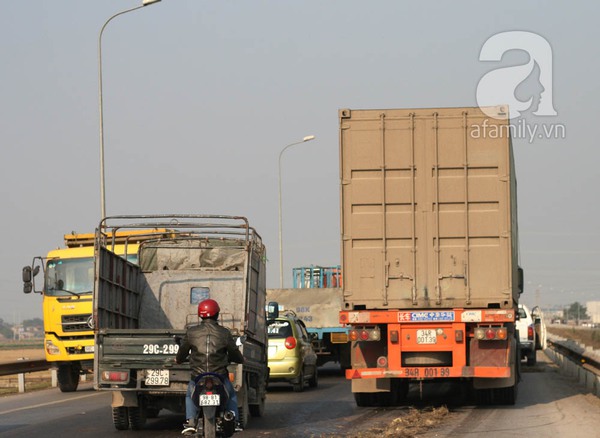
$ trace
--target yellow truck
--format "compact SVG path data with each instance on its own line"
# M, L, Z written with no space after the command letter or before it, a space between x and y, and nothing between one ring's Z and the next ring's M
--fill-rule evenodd
M71 392L77 389L81 375L93 372L94 340L92 309L92 296L94 281L94 233L82 234L73 233L64 235L65 247L52 250L45 257L34 257L32 265L23 267L24 293L40 293L43 297L44 344L46 359L57 369L58 385L62 392ZM119 232L113 236L115 252L126 257L130 261L136 264L138 244L145 233L135 232ZM43 284L40 289L36 288L34 278L42 268L43 274Z

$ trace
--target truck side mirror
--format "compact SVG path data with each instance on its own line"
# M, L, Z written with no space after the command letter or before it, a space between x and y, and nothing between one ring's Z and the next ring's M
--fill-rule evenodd
M520 267L518 267L518 286L519 294L522 294L524 291L524 272L522 268Z
M32 278L33 280L32 269L30 266L24 266L22 272L22 279L24 284L23 289L23 293L27 294L31 293L33 289Z

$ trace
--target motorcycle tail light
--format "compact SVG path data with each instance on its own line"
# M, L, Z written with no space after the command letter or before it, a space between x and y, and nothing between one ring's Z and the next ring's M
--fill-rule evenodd
M285 339L285 347L290 350L295 348L296 346L296 340L294 337L290 336Z

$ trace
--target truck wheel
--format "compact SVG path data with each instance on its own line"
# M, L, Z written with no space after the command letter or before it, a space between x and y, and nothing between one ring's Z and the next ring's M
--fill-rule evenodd
M315 365L314 370L312 377L309 379L308 383L310 388L316 388L318 385L318 366L317 368Z
M293 383L293 391L296 392L300 392L304 391L305 382L304 379L304 370L302 369L298 377L298 381L297 383Z
M146 416L145 409L142 405L137 407L128 407L128 417L130 426L132 430L142 430L146 422Z
M126 430L129 428L128 409L125 407L113 407L112 410L113 424L117 430Z
M249 407L250 414L254 417L261 417L264 415L265 405L265 398L264 396L259 398L259 403L257 404L250 404Z
M532 366L536 365L537 361L536 354L535 348L534 350L527 354L527 364L528 366Z
M496 388L494 391L494 399L497 404L508 405L513 405L516 403L517 395L517 383L510 387L500 388Z
M359 407L371 407L375 405L374 394L372 393L354 393L354 397L357 405Z
M493 392L492 394L492 389L477 389L479 390L475 390L476 402L477 405L490 405L492 402Z
M247 390L247 385L238 393L238 397L241 397L241 405L238 409L239 413L239 420L245 430L249 420L249 406Z
M57 375L58 381L58 385L61 392L73 392L77 389L79 381L79 369L71 364L63 364L59 365Z

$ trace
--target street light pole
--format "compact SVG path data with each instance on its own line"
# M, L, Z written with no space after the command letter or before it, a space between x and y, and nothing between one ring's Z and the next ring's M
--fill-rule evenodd
M131 12L161 1L162 0L143 0L142 5L119 12L107 19L100 31L98 41L98 66L99 88L99 122L100 144L100 186L101 208L101 219L106 218L105 191L104 151L104 140L103 117L103 103L102 80L102 37L104 30L110 21L117 17L126 13Z
M281 173L281 161L283 153L289 148L295 145L310 141L315 139L315 135L306 136L300 141L292 143L284 147L281 151L279 155L279 217L279 257L280 279L280 289L283 289L283 255L282 232L282 196Z

